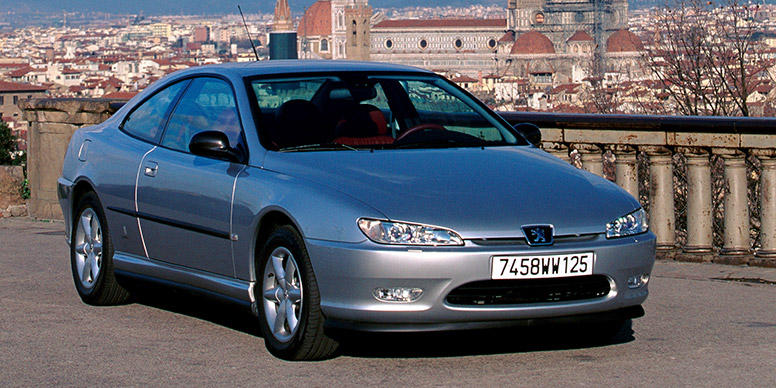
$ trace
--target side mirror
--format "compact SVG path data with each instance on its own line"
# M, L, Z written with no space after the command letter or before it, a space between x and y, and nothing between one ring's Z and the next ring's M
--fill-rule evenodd
M216 158L238 163L242 163L243 155L239 150L230 147L227 135L222 132L216 131L205 131L195 134L192 138L189 144L189 149L191 153L195 155Z
M539 127L534 124L530 123L519 123L515 124L513 128L519 133L530 143L535 146L539 146L542 140L542 135Z

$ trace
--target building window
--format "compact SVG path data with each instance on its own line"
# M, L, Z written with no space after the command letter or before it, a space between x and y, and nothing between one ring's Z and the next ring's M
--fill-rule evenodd
M532 74L531 74L533 83L537 83L548 84L552 83L552 73L534 73Z
M393 47L393 43L391 39L386 39L384 43L385 48L390 49L394 48Z
M418 45L420 49L424 50L428 48L428 41L424 38L419 41Z
M322 39L320 43L320 50L323 52L327 52L329 51L328 44L328 40L326 39Z
M455 50L459 50L463 47L463 43L461 39L459 38L458 38L454 40L454 47L457 49Z
M545 21L545 15L541 12L535 12L531 20L533 24L537 24L540 25L544 23Z
M17 105L19 100L18 96L13 96L13 104L16 105Z
M492 38L488 40L487 45L489 49L495 49L497 45L497 41L494 39Z
M0 96L0 105L4 105L4 96Z

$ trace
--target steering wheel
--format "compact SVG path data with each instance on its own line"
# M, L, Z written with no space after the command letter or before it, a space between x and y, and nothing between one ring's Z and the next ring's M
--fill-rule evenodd
M423 124L420 124L410 128L396 138L396 141L399 141L408 136L414 133L425 130L430 130L443 131L447 130L442 125L433 123L427 123Z

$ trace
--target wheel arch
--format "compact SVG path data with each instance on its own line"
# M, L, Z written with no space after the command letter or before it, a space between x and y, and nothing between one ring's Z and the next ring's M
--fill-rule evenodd
M65 216L65 220L69 220L70 225L65 226L69 231L75 219L77 208L81 200L87 193L91 192L95 194L99 201L99 196L92 183L87 179L83 178L77 180L73 186L69 200L69 217ZM68 233L67 240L68 244L72 243L72 235L75 231L71 231Z
M259 220L254 241L255 241L254 252L254 256L252 261L253 267L252 272L254 276L258 277L257 267L260 253L270 236L274 230L283 226L288 225L294 228L300 236L303 236L301 229L293 219L286 213L277 208L264 213Z

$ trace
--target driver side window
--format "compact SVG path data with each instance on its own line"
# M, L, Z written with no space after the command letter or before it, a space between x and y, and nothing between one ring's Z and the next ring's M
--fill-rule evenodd
M195 134L205 131L218 131L226 134L232 147L236 149L241 142L241 127L232 89L230 85L222 80L214 78L198 78L191 82L172 114L162 139L161 146L181 151L188 152L188 146L191 139Z

